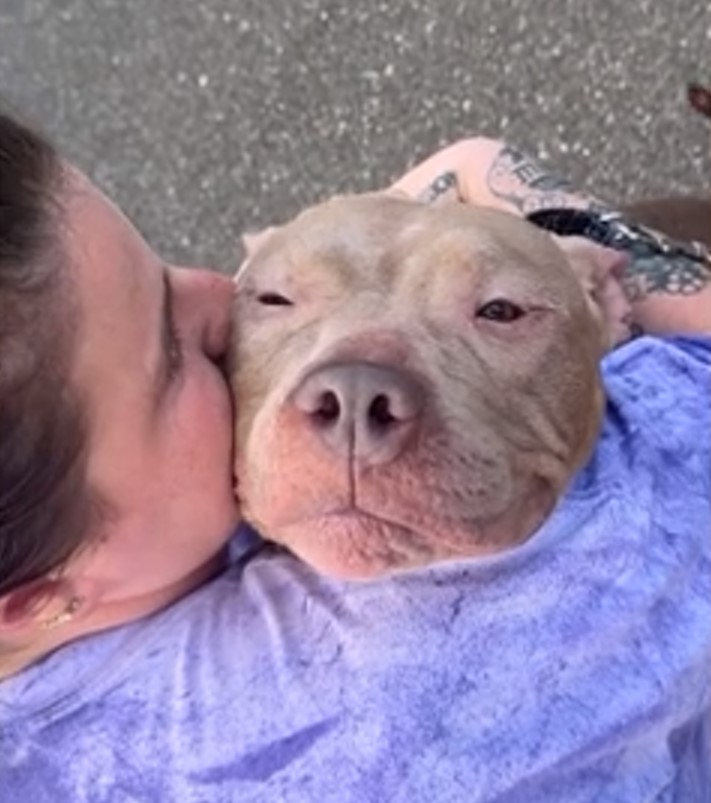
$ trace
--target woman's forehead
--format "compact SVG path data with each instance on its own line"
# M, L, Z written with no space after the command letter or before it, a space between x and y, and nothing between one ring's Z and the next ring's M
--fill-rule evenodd
M153 255L135 228L116 205L94 184L81 172L70 166L67 171L65 220L70 262L74 270L75 277L84 291L95 289L98 284L105 285L104 289L110 293L121 289L121 297L127 295L132 296L139 292L142 285L139 266Z
M120 210L93 184L76 170L69 175L65 218L68 259L80 315L75 327L82 331L77 340L75 377L93 402L93 408L105 407L106 390L115 395L119 390L113 386L120 375L127 391L127 379L138 386L157 358L163 266Z

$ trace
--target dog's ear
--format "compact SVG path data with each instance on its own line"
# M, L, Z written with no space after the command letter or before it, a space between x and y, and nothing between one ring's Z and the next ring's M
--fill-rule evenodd
M276 230L276 227L270 227L256 232L248 232L243 235L241 239L243 248L244 260L248 259L254 255L270 238Z
M237 257L237 262L238 266L233 278L233 281L237 282L249 261L271 238L278 227L270 227L256 232L248 232L242 235L239 242Z
M631 308L623 289L623 277L630 258L622 252L601 246L587 239L579 237L555 237L557 245L561 248L584 290L591 310L601 326L603 351L607 351L630 338L631 332Z

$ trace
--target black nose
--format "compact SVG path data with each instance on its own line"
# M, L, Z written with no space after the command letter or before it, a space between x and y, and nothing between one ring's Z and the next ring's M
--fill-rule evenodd
M308 375L294 392L291 399L294 406L304 414L304 422L314 429L328 446L344 456L352 457L360 462L373 465L389 462L399 455L418 425L423 407L423 396L420 385L411 377L398 369L368 363L352 362L325 365Z

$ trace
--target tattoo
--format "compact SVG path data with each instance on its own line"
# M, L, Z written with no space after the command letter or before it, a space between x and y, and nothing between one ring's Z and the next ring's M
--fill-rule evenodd
M656 255L633 258L626 269L623 280L624 287L628 300L632 302L639 301L653 293L663 293L687 296L701 292L711 281L711 270L707 264L681 255L676 256Z
M617 213L596 213L589 210L564 208L541 210L528 216L528 220L537 226L558 236L574 236L583 237L603 246L620 251L628 255L629 261L622 280L628 301L640 301L651 293L663 293L686 296L701 292L711 281L711 258L705 246L697 242L686 243L673 241L660 233L636 224L627 222Z
M610 208L594 197L584 193L577 192L569 181L553 173L536 160L512 146L505 145L496 157L487 174L487 186L494 196L508 203L525 215L542 209L574 207L598 211L606 211Z
M431 204L441 199L448 194L453 193L455 200L460 200L460 196L456 173L449 171L440 175L427 187L418 195L418 200L427 204Z

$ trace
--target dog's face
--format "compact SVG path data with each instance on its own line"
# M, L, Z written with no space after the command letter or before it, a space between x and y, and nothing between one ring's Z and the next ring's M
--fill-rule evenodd
M579 255L566 256L552 238L511 215L463 206L432 207L379 195L335 200L311 210L271 234L247 262L237 280L236 323L232 376L236 402L236 474L243 515L268 537L284 545L319 570L342 577L367 577L441 560L487 554L514 545L531 535L592 449L599 425L603 398L597 364L607 344L602 317L571 265L571 257L590 281Z

